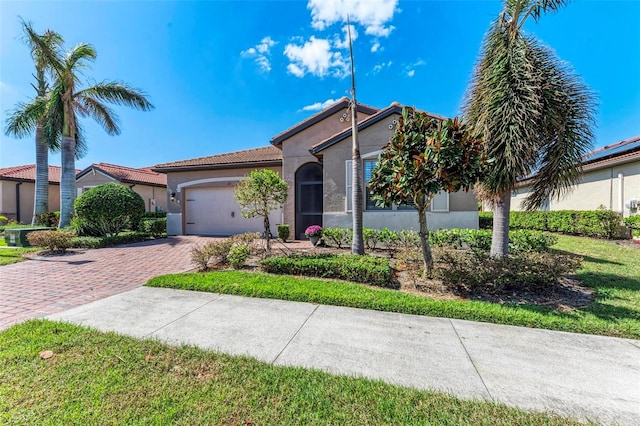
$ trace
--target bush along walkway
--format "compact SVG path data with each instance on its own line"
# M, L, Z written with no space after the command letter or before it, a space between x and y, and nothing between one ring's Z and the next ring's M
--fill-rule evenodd
M362 376L398 385L450 393L462 398L493 401L528 410L553 412L580 420L633 425L640 423L640 343L632 340L551 331L304 303L241 297L208 293L144 287L50 316L54 320L60 320L141 338L151 337L173 344L187 344L235 355L247 355L275 365L303 367L324 370L333 374ZM173 371L169 364L164 371Z

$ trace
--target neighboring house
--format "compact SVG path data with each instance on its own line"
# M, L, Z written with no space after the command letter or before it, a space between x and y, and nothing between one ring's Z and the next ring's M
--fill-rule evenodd
M542 210L594 210L602 206L608 209L622 213L625 217L639 213L640 203L640 135L596 150L585 155L583 162L583 175L580 183L572 187L570 191L559 199L552 199L544 206ZM521 203L528 194L530 181L522 180L512 195L511 207L513 211L522 210Z
M173 234L193 234L226 235L249 231L259 231L263 225L260 219L247 220L241 217L239 207L232 195L238 181L252 170L266 168L277 171L289 185L289 196L281 211L275 211L270 220L272 224L285 223L290 225L296 239L304 239L304 231L308 225L316 224L326 227L351 227L351 127L348 98L343 98L331 106L273 137L270 146L266 147L156 165L152 170L167 174L169 199L168 212L168 233ZM394 103L383 110L359 104L359 141L363 164L365 186L376 163L378 155L393 133L403 106ZM428 218L429 228L478 228L477 202L473 192L440 193L434 199ZM363 216L364 227L399 229L418 229L418 214L412 207L394 206L385 210L376 206L366 194Z
M26 224L31 223L33 214L34 205L36 168L35 164L0 168L0 215ZM49 198L48 202L50 211L58 211L60 204L60 183L61 167L49 166Z
M163 211L167 210L167 197L166 190L167 184L167 179L166 175L153 171L149 168L133 168L105 163L97 163L89 166L76 175L76 187L79 195L83 192L90 188L110 182L114 182L128 187L132 189L142 197L145 202L146 212Z

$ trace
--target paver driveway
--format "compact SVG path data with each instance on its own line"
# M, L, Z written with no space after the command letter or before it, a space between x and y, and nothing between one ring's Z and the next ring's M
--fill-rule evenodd
M180 236L109 248L86 250L63 256L41 256L22 262L0 267L0 330L23 320L61 311L141 286L149 279L158 275L186 271L193 267L190 263L190 250L196 244L204 243L213 239L206 237Z

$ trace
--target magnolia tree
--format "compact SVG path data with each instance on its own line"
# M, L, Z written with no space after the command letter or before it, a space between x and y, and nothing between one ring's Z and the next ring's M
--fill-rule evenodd
M242 212L242 216L246 218L261 217L263 218L267 252L270 252L270 229L269 214L278 208L286 201L287 197L288 185L274 171L267 169L251 171L247 176L240 181L234 193L235 198L240 206Z
M419 232L424 263L425 276L433 269L433 260L430 247L426 213L434 196L441 191L454 192L463 189L467 192L483 174L488 161L483 151L481 138L471 134L468 128L457 119L442 121L433 118L425 113L404 107L395 132L381 154L369 184L374 200L381 206L386 207L392 204L414 206L418 213L420 230Z

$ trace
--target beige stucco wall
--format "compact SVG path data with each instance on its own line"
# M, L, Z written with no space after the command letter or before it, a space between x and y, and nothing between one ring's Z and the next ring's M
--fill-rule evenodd
M119 183L132 189L142 197L145 202L145 209L147 212L156 211L156 208L167 211L167 193L166 188L152 185L136 184L122 183L111 177L97 171L95 174L91 173L87 173L76 180L76 188L79 190L96 186L111 182ZM151 201L154 200L155 204Z
M16 196L16 186L19 182L14 181L0 180L0 214L11 219L17 219L22 223L26 224L31 223L34 205L35 187L35 182L22 182L20 185L20 195L19 199L20 207L20 217L16 218L17 209ZM60 195L59 185L49 184L49 211L59 211Z
M637 161L610 167L585 171L580 184L576 185L564 196L559 199L552 199L550 203L550 210L594 210L602 206L614 211L622 212L626 216L639 213L637 209L630 210L623 207L626 201L634 199L640 201L640 161ZM522 210L521 201L527 196L528 187L518 188L518 195L512 198L512 211ZM620 185L622 181L622 194L620 194ZM618 176L621 172L623 176L621 180Z
M352 155L351 139L347 138L323 151L324 191L324 214L323 221L326 226L351 226L351 214L345 212L346 204L346 161L351 159ZM460 191L449 195L449 213L431 212L427 215L429 227L433 229L457 227L462 228L477 228L478 224L477 213L477 201L473 192ZM394 114L359 132L359 140L361 156L364 160L377 158L376 154L386 145L393 134L394 128L388 128L399 115ZM391 229L417 229L418 223L416 210L397 210L388 211L364 211L363 216L364 226L378 229L386 226Z
M318 159L309 152L311 147L351 126L351 121L345 121L341 122L340 119L348 110L345 108L327 117L323 120L296 134L282 142L283 162L283 167L282 174L283 178L289 185L289 194L283 210L284 223L289 224L291 229L295 231L295 207L296 203L295 196L295 172L303 165L310 162L318 162ZM359 122L365 119L368 115L358 112L358 118ZM326 161L324 165L326 168Z

